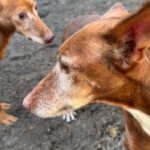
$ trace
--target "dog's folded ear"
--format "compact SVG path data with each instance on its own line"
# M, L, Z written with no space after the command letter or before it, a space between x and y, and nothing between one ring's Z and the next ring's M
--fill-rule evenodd
M142 59L145 55L145 51L150 45L150 2L147 2L140 10L130 16L126 18L102 36L111 44L117 45L118 53L121 52L124 54L124 57L131 57L129 58L133 60L131 61L138 61Z

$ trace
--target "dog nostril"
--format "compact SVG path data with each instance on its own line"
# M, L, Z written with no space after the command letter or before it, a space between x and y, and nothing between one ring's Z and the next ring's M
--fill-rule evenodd
M45 39L45 44L49 44L53 41L54 37L54 35L48 35Z

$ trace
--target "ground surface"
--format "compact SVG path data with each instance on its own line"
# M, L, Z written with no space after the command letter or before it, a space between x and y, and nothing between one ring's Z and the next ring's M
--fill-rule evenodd
M113 4L118 1L116 0L107 1L109 0L38 0L39 12L41 16L49 26L51 26L55 32L56 36L53 47L44 47L26 40L19 35L15 35L8 49L5 59L0 62L0 100L11 103L13 106L9 113L16 115L19 119L13 126L7 127L0 126L0 150L123 150L124 126L121 111L113 107L101 105L92 105L78 111L77 120L71 123L67 123L62 120L61 117L52 119L40 119L27 112L22 106L22 101L25 96L33 87L52 67L55 61L55 56L57 49L60 44L60 41L64 26L68 21L76 16L95 13L102 14ZM133 11L143 0L121 0L128 10Z

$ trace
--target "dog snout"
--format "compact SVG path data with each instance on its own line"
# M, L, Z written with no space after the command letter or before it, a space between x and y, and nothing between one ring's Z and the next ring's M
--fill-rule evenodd
M52 34L50 34L46 36L45 39L45 44L49 44L52 43L53 39L54 39L54 35Z

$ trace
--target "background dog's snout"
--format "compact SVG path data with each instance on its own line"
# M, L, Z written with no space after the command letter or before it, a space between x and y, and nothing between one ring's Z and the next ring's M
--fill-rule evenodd
M54 37L54 35L52 34L48 35L45 37L45 44L49 44L53 41Z

